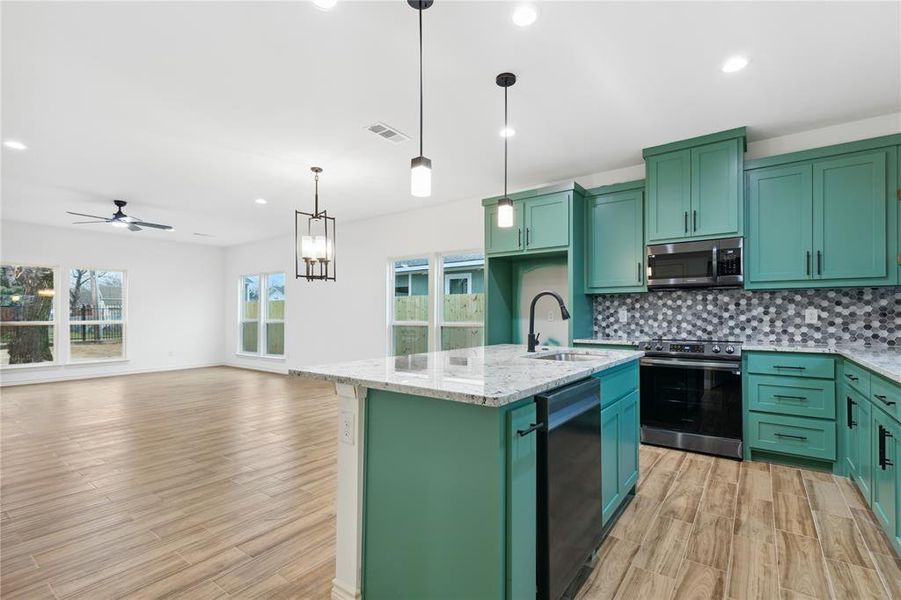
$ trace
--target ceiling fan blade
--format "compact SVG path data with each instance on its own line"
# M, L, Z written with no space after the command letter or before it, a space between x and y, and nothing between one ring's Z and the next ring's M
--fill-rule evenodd
M143 229L142 228L133 223L131 223L128 225L128 229L131 231L140 231Z
M165 230L170 230L174 228L172 226L153 223L141 221L133 221L132 224L147 228L151 228Z
M67 213L72 215L86 217L107 221L110 220L106 217L99 216L81 213L74 212L70 211L66 211Z
M86 221L74 222L71 224L97 224L101 223L105 224L109 222L108 220L96 220L94 221Z

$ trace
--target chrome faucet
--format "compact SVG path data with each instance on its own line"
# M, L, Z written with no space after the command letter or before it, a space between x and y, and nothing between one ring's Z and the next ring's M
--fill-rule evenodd
M528 346L528 352L534 352L539 342L539 334L534 334L535 312L536 302L543 296L553 296L558 302L561 312L561 316L563 320L569 319L570 315L561 296L555 292L548 290L544 290L535 295L531 302L530 308L529 321Z

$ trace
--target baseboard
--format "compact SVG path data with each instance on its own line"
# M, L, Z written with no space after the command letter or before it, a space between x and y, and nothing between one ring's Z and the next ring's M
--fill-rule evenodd
M224 366L243 369L258 371L274 373L286 375L288 374L288 368L285 364L274 365L251 363L250 364L243 362L240 363L227 361L221 364Z
M130 369L113 372L79 374L73 371L47 377L41 377L9 381L0 380L0 387L12 387L22 385L62 382L68 381L103 378L149 373L175 371L224 366L233 366L218 362L201 363L168 367L139 369ZM56 368L65 369L68 365L60 365ZM1 378L4 373L0 373Z
M352 588L353 587L335 578L332 581L331 600L360 600L362 596L361 592Z

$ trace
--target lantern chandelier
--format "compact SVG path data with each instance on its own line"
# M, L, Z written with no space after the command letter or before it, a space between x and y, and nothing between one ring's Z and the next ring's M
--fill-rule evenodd
M314 174L315 185L314 206L313 214L295 210L295 256L296 278L303 278L309 281L336 281L335 256L335 218L327 216L327 210L319 211L318 186L319 178L322 168L315 166L310 169Z

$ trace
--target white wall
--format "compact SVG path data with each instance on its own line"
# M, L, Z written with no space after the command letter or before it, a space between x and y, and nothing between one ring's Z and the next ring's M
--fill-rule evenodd
M127 271L127 360L122 362L33 367L4 369L0 374L3 385L221 364L224 339L222 324L225 317L221 293L224 268L224 249L220 248L152 239L140 235L122 236L4 221L0 225L0 260L7 264L20 262L58 267L60 282L65 282L70 268L77 267Z
M412 207L428 203L410 198L410 212L348 223L338 218L337 242L338 282L307 282L293 278L293 238L285 237L228 248L226 252L225 299L225 359L228 364L281 371L296 366L380 356L386 351L386 265L388 259L442 251L483 248L483 214L479 198L417 209ZM237 281L241 274L275 270L288 273L286 321L286 359L281 360L237 356ZM766 140L753 140L754 130L749 128L748 158L795 151L901 132L901 112ZM644 164L616 170L575 177L584 188L644 178ZM486 190L487 197L497 190Z

